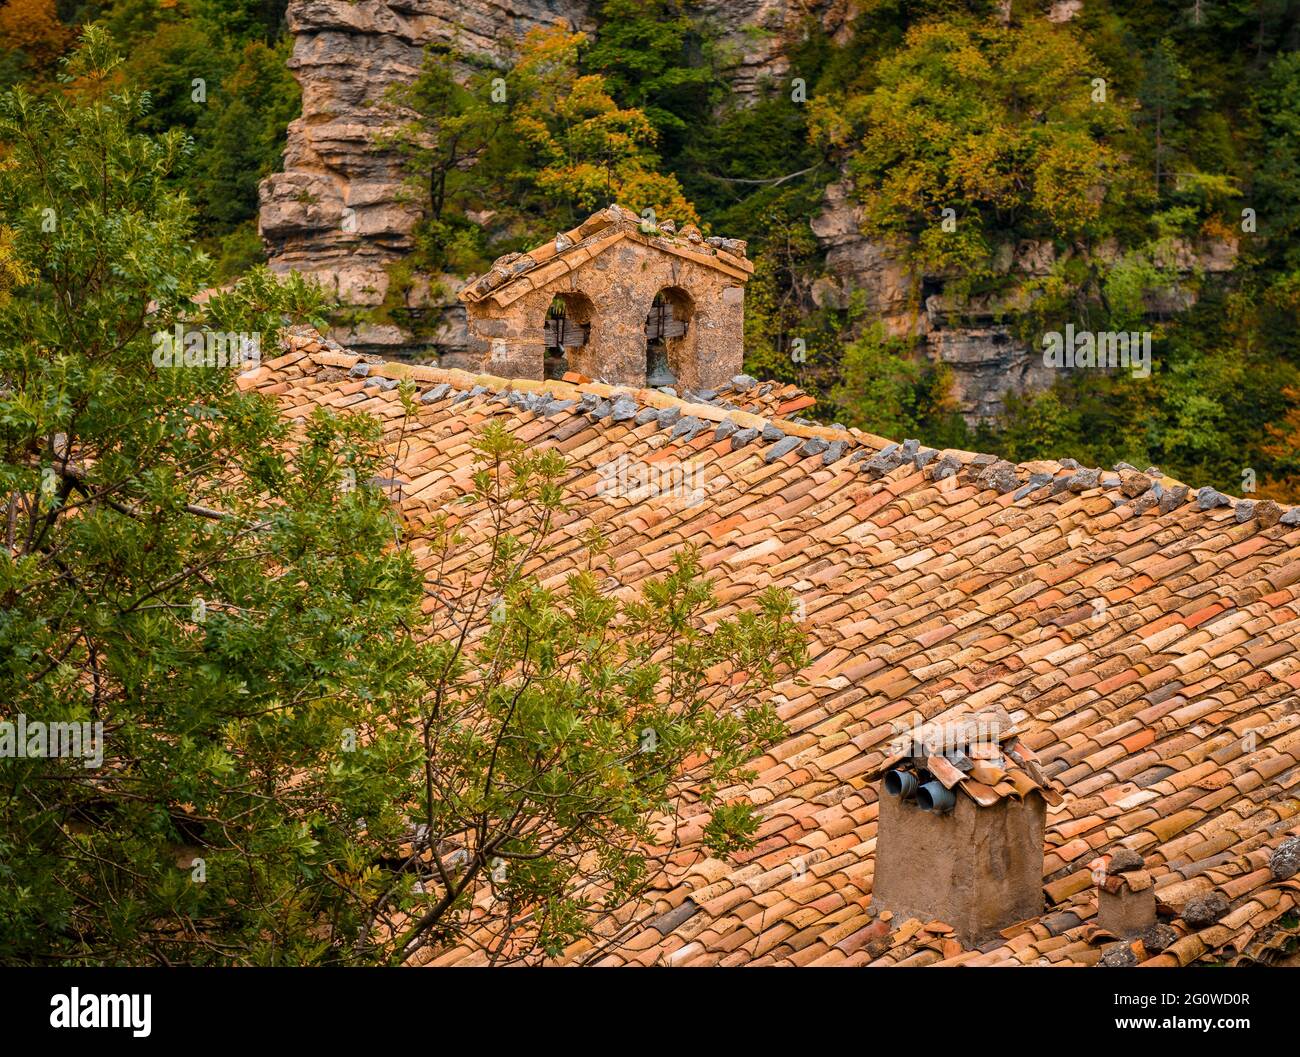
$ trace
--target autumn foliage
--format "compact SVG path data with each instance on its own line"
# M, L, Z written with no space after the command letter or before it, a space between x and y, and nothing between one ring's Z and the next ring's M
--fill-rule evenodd
M0 9L0 47L24 53L31 64L39 69L47 69L62 53L71 39L71 31L58 20L53 0L7 0Z

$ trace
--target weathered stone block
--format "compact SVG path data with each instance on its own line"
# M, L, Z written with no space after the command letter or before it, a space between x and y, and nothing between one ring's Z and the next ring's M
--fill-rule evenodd
M1148 883L1147 887L1138 890L1125 883L1119 883L1111 887L1102 885L1099 889L1098 924L1117 938L1126 938L1138 935L1154 924L1156 920L1155 888Z

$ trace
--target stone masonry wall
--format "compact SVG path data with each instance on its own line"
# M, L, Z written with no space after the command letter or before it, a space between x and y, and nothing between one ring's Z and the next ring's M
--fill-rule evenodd
M540 285L503 307L490 298L469 305L469 348L477 370L496 375L542 379L544 352L543 326L548 309L557 294L574 294L590 304L590 331L586 345L568 350L569 368L603 383L644 386L647 371L645 324L657 293L670 291L688 314L686 336L668 343L669 364L682 388L717 388L742 370L743 358L743 283L713 268L660 251L636 241L622 240L573 270Z

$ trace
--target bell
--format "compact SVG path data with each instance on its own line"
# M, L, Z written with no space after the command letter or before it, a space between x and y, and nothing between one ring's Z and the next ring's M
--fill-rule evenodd
M677 379L668 365L666 352L660 349L654 351L650 370L647 376L646 383L647 387L654 388L671 387L677 385Z

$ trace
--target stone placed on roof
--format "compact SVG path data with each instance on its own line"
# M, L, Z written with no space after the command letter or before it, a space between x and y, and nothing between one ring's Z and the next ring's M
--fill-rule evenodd
M1197 493L1196 500L1198 508L1202 510L1210 510L1220 506L1232 506L1232 500L1227 496L1211 487L1207 486L1200 489Z
M1119 847L1112 852L1107 868L1110 873L1123 873L1138 870L1145 869L1145 862L1142 856L1136 852L1126 847Z
M611 417L614 422L626 421L636 416L638 409L636 402L629 397L622 397L614 402L611 412Z
M837 440L831 442L823 454L822 459L824 465L830 465L836 462L843 457L848 447L848 441Z
M803 443L803 438L796 436L786 436L779 440L770 447L764 457L766 463L770 463L782 457L797 448Z
M1079 493L1098 487L1101 479L1101 471L1097 469L1079 469L1067 481L1067 486L1071 492Z
M1119 487L1122 494L1128 498L1136 498L1149 490L1152 486L1152 479L1146 475L1138 472L1126 464L1121 464L1116 468L1120 470L1120 482Z
M1270 528L1281 520L1283 513L1281 506L1272 500L1264 500L1255 504L1254 511L1256 519L1261 528Z
M1159 512L1164 513L1170 513L1186 502L1190 489L1184 485L1177 485L1162 492L1158 504Z
M704 420L694 416L681 417L673 427L671 435L675 438L683 438L688 441L693 440L698 433L707 427L708 423Z
M944 455L931 467L927 468L926 472L930 474L932 480L941 481L956 476L963 465L953 454L949 453Z
M1229 902L1222 892L1214 890L1192 900L1183 907L1182 916L1189 926L1196 929L1204 928L1214 924L1228 912Z
M977 480L991 487L1000 493L1004 493L1016 490L1021 484L1015 466L1006 460L1000 460L987 467L978 475Z
M1272 877L1278 881L1286 881L1300 872L1300 836L1288 838L1271 854L1269 861L1269 867Z

